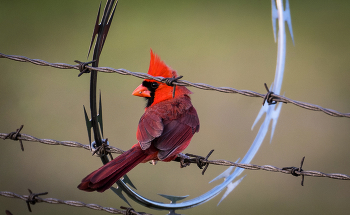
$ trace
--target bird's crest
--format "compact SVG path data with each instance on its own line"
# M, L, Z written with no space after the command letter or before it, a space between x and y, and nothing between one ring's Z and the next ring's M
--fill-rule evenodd
M169 78L176 77L178 76L176 72L176 71L173 70L162 61L159 56L152 51L152 48L150 52L151 53L151 57L150 64L148 72L149 75L156 76L161 76L165 78Z

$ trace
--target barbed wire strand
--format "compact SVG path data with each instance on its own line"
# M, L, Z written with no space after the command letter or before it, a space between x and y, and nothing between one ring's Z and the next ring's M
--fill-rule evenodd
M131 214L138 215L152 215L150 214L141 212L139 213L132 210L127 211L109 207L103 207L99 205L95 204L88 204L78 201L66 200L62 200L54 198L45 198L45 199L38 197L36 197L36 201L39 202L43 202L51 204L62 204L70 206L79 207L85 207L89 209L104 211L110 213L114 214L118 214L131 215ZM26 201L28 200L29 195L20 195L12 192L6 191L0 191L0 196L2 196L10 198L17 198Z
M216 87L203 83L194 83L184 80L178 80L172 84L176 85L181 86L189 86L204 90L212 90L225 93L235 93L246 96L251 97L258 97L265 98L266 94L261 94L253 91L247 90L238 90L233 88L227 87ZM293 100L283 96L275 94L271 94L270 96L271 101L277 101L279 102L290 103L302 108L315 111L320 111L328 115L335 117L345 117L350 118L350 113L342 113L334 110L321 107L321 106L303 102ZM62 63L50 63L40 59L31 59L27 57L23 56L11 55L7 55L0 52L0 58L4 58L16 61L23 62L28 62L36 65L43 66L48 66L61 69L71 69L82 70L81 65L73 65ZM99 72L112 73L117 73L123 75L130 75L138 78L145 79L150 79L165 83L166 78L160 77L155 77L145 73L133 72L129 71L125 69L116 69L108 67L93 67L86 65L84 69L94 70Z
M237 163L225 160L210 160L202 159L201 162L211 164L225 166L233 166L250 170L263 170L273 172L278 172L288 174L292 174L292 170L284 170L280 168L274 166L268 165L258 166L260 165L249 164ZM48 139L41 139L25 134L21 134L16 139L21 140L35 142L39 142L44 144L53 145L59 145L73 147L82 148L90 150L90 146L82 144L77 142L69 141L60 141ZM350 180L350 176L344 174L334 173L329 174L316 171L294 171L296 174L301 175L315 177L325 177L333 179L346 180ZM121 154L125 151L112 146L108 146L107 152ZM9 134L5 133L0 133L0 138L5 139Z
M217 165L229 166L233 166L250 170L262 170L274 172L279 172L287 174L291 174L291 170L284 170L280 168L273 166L269 165L265 165L261 166L252 164L247 164L235 163L230 161L224 160L211 160L205 161L204 159L203 163L207 163ZM296 174L301 175L315 177L325 177L334 179L345 180L350 180L350 176L344 174L334 173L329 174L320 172L318 171L295 171Z
M59 141L51 139L41 139L34 137L30 135L21 133L20 136L17 137L18 140L21 140L33 142L38 142L49 145L59 145L71 147L82 148L88 150L90 150L90 146L89 145L85 145L77 142L71 141ZM113 153L122 154L124 151L118 148L111 146L109 146L109 151L107 152ZM4 138L8 136L8 134L4 133L0 133L0 138L4 139Z

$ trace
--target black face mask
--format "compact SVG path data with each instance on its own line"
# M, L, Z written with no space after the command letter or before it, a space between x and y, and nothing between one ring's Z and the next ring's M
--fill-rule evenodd
M151 92L150 95L152 97L145 97L146 101L147 101L146 106L147 107L151 106L153 104L154 100L155 93L156 89L160 86L159 85L157 82L149 81L144 81L143 80L142 85L145 87Z

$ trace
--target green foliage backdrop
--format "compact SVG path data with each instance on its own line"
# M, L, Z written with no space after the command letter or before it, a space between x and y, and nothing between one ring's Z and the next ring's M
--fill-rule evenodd
M147 72L150 47L169 65L190 81L250 90L264 93L263 83L270 85L274 77L277 47L273 39L270 1L266 1L148 0L120 1L115 17L101 56L100 66L123 68L137 72ZM288 98L316 104L343 112L350 112L349 80L350 30L350 1L291 1L290 5L295 42L295 48L288 36L285 76L282 90ZM0 132L11 132L24 123L23 132L40 138L75 141L88 144L82 105L89 105L89 74L77 79L78 71L62 70L0 59ZM1 1L0 12L0 52L41 59L51 62L73 63L76 59L85 61L96 15L99 1L38 1L23 1ZM306 178L304 187L300 187L300 179L288 175L259 171L245 171L246 179L217 207L221 194L204 205L179 213L192 214L345 214L349 210L350 182L319 178ZM1 141L0 160L0 190L26 194L28 187L35 192L49 191L49 197L93 203L116 208L126 204L110 191L103 193L86 193L75 189L82 178L101 165L100 160L91 156L87 150L57 146L47 146L36 143L24 143L25 152L20 151L19 143L7 140ZM272 143L267 138L252 163L260 165L268 164L280 167L293 165L298 166L301 158L306 155L304 169L333 173L350 174L349 163L350 119L329 117L323 113L308 111L289 104L283 106ZM233 161L243 157L256 135L258 127L251 131L251 126L261 106L262 99L199 90L191 88L193 101L201 121L201 132L196 134L186 152L205 155L212 149L216 149L211 159L224 159ZM99 74L98 87L102 91L105 133L112 145L125 150L136 142L135 134L138 121L143 112L144 100L130 95L141 79L113 74ZM198 196L217 184L207 183L226 168L211 166L203 177L195 164L182 170L177 163L160 163L155 166L147 164L140 165L128 174L141 194L153 199L164 201L157 193ZM42 203L31 207L36 214L103 214L94 210L51 205ZM26 214L26 202L0 197L0 214L7 208L14 214ZM167 213L148 209L131 202L135 210L157 214Z

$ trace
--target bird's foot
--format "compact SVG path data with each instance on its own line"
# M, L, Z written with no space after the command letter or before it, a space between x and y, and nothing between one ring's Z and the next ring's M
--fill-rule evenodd
M181 160L180 161L180 168L184 168L185 167L190 166L189 158L190 159L191 159L190 157L182 153L179 153L177 159Z

